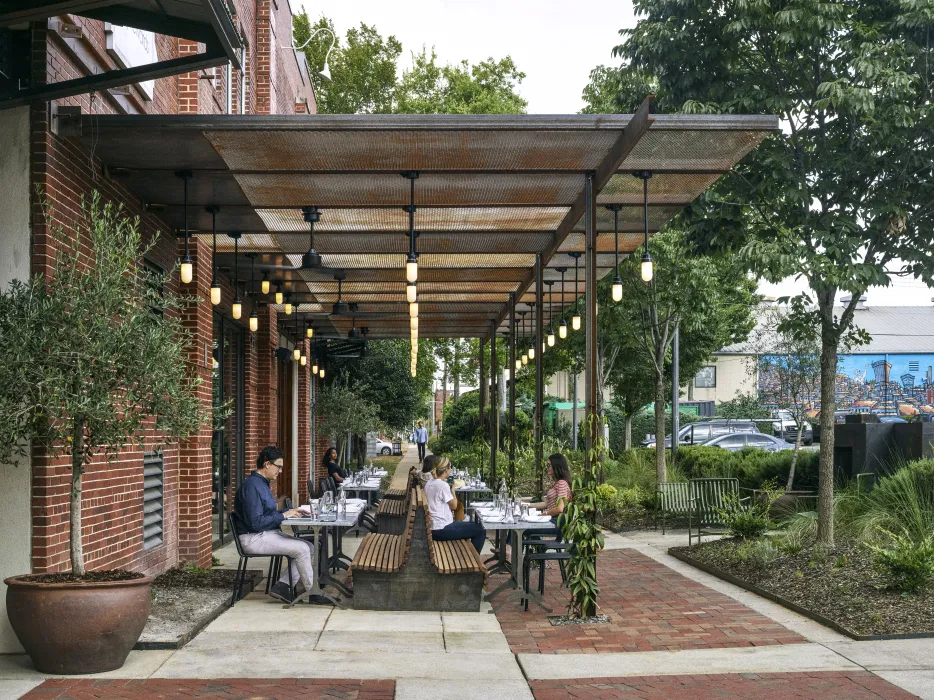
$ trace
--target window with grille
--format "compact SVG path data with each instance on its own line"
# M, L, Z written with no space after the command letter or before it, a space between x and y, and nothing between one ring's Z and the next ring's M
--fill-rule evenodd
M143 527L144 549L150 549L163 544L164 490L164 461L162 452L150 452L144 454L144 489L143 506L144 512Z

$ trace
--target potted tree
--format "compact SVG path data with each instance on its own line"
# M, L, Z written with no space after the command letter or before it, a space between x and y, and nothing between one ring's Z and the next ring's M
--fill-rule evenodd
M205 416L199 393L200 378L190 373L186 360L188 337L177 312L185 300L162 290L162 277L142 264L148 247L143 244L138 221L93 193L68 235L45 213L57 250L48 272L0 291L0 463L8 463L31 442L51 459L70 462L70 572L23 575L7 578L7 608L11 626L39 671L58 674L94 673L120 668L145 626L150 607L150 577L124 570L87 571L82 546L82 477L94 458L105 454L109 460L126 447L142 445L145 437L170 442L197 432Z

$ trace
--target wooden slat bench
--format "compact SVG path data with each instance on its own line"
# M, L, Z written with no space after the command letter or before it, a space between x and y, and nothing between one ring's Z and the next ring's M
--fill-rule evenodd
M384 534L397 535L404 531L412 493L415 482L410 478L408 487L401 491L401 498L390 497L390 490L386 492L377 509L376 517L377 527L377 532Z
M485 570L469 542L433 543L430 538L430 528L424 492L420 485L412 489L403 533L399 535L371 534L364 537L351 565L354 593L353 601L355 609L469 612L478 612L485 578ZM469 551L465 550L461 544L467 544Z

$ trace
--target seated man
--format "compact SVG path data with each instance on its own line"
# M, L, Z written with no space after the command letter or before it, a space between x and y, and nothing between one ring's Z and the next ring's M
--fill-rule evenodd
M256 468L237 490L235 501L234 519L243 551L250 554L283 555L291 558L291 579L296 585L295 594L289 588L290 572L286 568L277 583L272 586L270 595L284 602L291 603L296 595L300 595L311 588L314 574L314 548L312 543L283 533L279 528L284 520L301 517L300 511L294 509L280 512L270 487L270 481L278 476L283 466L283 451L276 446L266 446L257 457Z
M454 514L459 504L452 488L447 481L451 471L450 461L445 456L436 457L432 478L425 487L425 494L432 523L432 538L437 541L470 539L477 552L481 552L486 536L485 529L479 523L468 521L455 521Z

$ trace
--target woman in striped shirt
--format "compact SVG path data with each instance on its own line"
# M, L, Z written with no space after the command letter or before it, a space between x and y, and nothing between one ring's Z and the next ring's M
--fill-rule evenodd
M561 453L554 453L547 459L546 466L550 477L553 481L552 487L547 491L544 502L534 503L530 505L541 510L556 522L558 517L564 512L566 504L572 498L570 469L566 459Z

